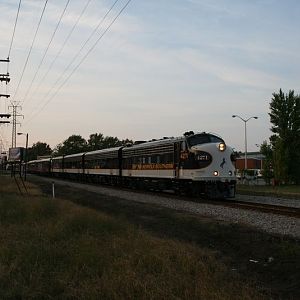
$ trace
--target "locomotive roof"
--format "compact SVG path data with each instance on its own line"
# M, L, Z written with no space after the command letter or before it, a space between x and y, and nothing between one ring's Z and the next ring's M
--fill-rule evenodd
M83 153L86 155L96 155L101 153L112 152L117 151L121 148L123 147L112 147L114 148L109 148L97 150L92 151Z
M124 151L128 151L132 149L138 149L158 146L162 146L168 144L182 141L186 139L187 138L199 135L212 135L218 137L222 139L219 135L214 133L208 132L197 132L186 136L174 137L165 137L161 139L156 140L152 140L138 143L139 144L134 144L130 146L124 147Z
M183 135L182 137L175 137L177 138L171 137L165 138L157 140L153 140L140 143L131 145L130 146L124 147L124 151L134 149L138 149L148 147L154 146L152 147L168 144L173 143L184 140L184 139Z
M52 160L56 160L63 159L63 156L56 156L58 157L53 157Z
M85 154L85 152L80 152L82 153L78 153L67 155L65 155L64 158L69 158L81 156Z
M27 162L29 163L33 163L44 162L48 162L52 159L50 158L43 158L45 159L40 159L29 161Z

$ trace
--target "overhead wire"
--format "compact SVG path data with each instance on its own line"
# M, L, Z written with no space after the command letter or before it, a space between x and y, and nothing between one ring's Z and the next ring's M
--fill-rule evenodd
M14 25L13 32L9 48L7 59L8 59L9 61L10 57L11 52L14 39L16 28L16 27L18 20L21 4L21 0L19 0L18 8L16 17ZM7 74L9 71L9 62L8 60L7 67Z
M42 103L43 100L46 99L62 79L67 72L70 68L74 62L79 56L88 43L91 39L97 32L99 28L105 20L109 14L113 9L119 0L115 0L111 7L108 10L101 20L99 21L97 25L93 30L87 39L82 45L70 62L66 67L58 78L55 82L47 92L40 103ZM36 113L34 112L33 111L29 117L30 118ZM129 3L125 5L127 6ZM41 106L42 105L38 106L41 107Z
M13 99L14 100L17 94L22 80L24 75L25 70L27 66L29 58L31 54L32 49L41 23L48 1L49 0L46 0L39 20L38 25L36 29L32 43L25 62L20 78L16 89L14 94ZM11 102L13 102L12 99Z
M54 88L59 83L70 68L74 62L79 56L85 47L91 39L96 33L99 28L105 20L106 18L115 6L119 0L115 0L114 2L102 19L99 21L97 25L94 29L90 35L80 48L67 66L64 70L59 77L48 91L44 97L43 99L46 99Z
M13 32L12 35L8 52L7 59L7 69L6 71L8 75L9 73L9 68L10 56L14 40L16 28L18 20L21 4L21 0L19 0L18 9L17 8L17 13L14 24L13 28ZM6 81L6 83L5 93L7 96L8 92L8 85ZM4 103L5 109L5 114L7 110L7 97L5 100L5 105Z
M45 50L42 58L34 75L28 88L22 101L23 105L26 100L29 92L30 91L34 81L41 67L48 52L50 46L58 29L64 15L70 2L70 0L67 0L66 4L61 14L58 22L56 25L55 29Z
M7 76L9 73L9 68L10 56L14 40L16 29L17 24L21 6L21 0L19 0L18 9L17 8L17 13L14 24L13 29L13 31L11 39L7 57L7 67L6 72L7 70ZM8 143L6 139L4 139L2 132L1 134L2 129L2 127L0 132L1 142L3 149L7 148L8 150ZM5 108L5 114L7 111L7 98L5 98L4 106ZM6 96L8 93L8 86L6 81ZM6 143L6 148L5 146Z
M52 61L47 70L40 81L36 87L33 92L34 95L38 90L51 70L53 66L63 50L71 36L79 22L86 10L88 6L92 0L87 0L87 1L83 9L77 19L72 28L66 37L59 50ZM27 106L29 102L31 98L26 102Z
M25 125L26 125L30 122L31 122L33 118L35 118L38 114L42 112L43 110L56 95L67 82L83 62L96 46L103 37L106 34L117 19L127 7L132 0L128 0L118 13L109 24L102 34L99 37L92 46L82 58L79 62L71 72L62 83L45 103L41 108L41 109L31 116L30 121L29 119Z

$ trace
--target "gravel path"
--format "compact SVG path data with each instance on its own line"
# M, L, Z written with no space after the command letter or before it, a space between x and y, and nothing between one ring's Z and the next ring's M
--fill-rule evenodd
M248 210L225 207L221 206L202 203L198 203L190 201L183 201L175 199L156 195L143 194L129 191L118 190L108 187L90 185L46 178L39 178L45 180L55 182L57 191L59 188L57 185L61 184L76 188L84 189L84 190L122 199L144 203L151 203L176 210L189 212L228 222L249 225L265 231L269 233L273 233L291 236L296 238L300 238L300 219L297 218L265 213ZM238 195L237 200L241 198L254 201L251 196L242 195ZM266 201L271 201L270 197L264 197ZM289 199L282 200L279 201L294 201ZM272 198L272 203L274 203Z

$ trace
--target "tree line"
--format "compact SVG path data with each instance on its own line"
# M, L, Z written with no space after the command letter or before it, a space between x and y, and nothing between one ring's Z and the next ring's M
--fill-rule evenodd
M90 135L88 140L84 139L81 135L72 135L65 140L61 143L59 143L53 150L46 142L40 142L34 143L32 147L28 148L27 160L35 160L39 156L57 156L74 154L87 151L91 151L104 149L114 147L122 146L127 144L131 144L134 142L129 139L120 140L119 138L110 136L105 136L101 133L95 133Z

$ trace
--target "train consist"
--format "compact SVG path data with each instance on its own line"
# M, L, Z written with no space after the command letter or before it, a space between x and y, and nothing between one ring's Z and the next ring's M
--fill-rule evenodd
M144 142L137 142L131 145L63 156L46 159L31 161L27 163L27 172L47 176L58 177L96 183L118 185L131 188L157 190L172 190L178 193L188 194L213 198L230 198L235 196L236 179L235 175L234 156L232 148L226 145L223 139L216 135L204 132L195 134L191 131L178 138L166 138Z

